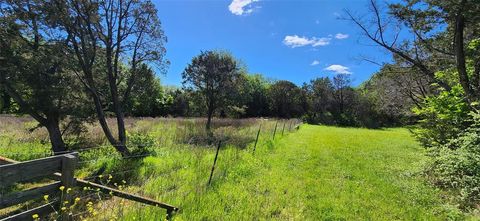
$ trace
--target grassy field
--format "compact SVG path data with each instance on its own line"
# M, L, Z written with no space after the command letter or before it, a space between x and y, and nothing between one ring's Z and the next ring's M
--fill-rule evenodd
M212 183L207 185L209 175L215 153L214 147L201 144L199 130L188 121L152 120L143 119L131 124L130 133L149 134L141 137L139 142L153 142L145 157L121 161L108 147L80 152L81 162L77 176L119 187L128 192L135 193L180 207L181 211L174 216L175 220L385 220L457 220L468 219L452 206L448 206L442 199L442 193L427 185L421 176L422 164L425 160L424 151L414 140L406 129L395 129L375 130L303 125L298 131L288 128L282 137L282 121L277 131L276 139L272 140L275 121L261 120L249 120L232 126L231 122L219 123L215 131L230 140L221 148ZM72 212L77 220L161 220L165 215L165 210L119 199L78 190L81 205ZM262 128L259 144L254 154L252 149L254 137L260 123ZM42 153L46 147L35 139L30 139L31 149ZM24 155L14 156L12 149L0 148L0 155L10 153L10 157L19 157ZM104 169L102 176L92 175L99 167ZM28 152L28 147L21 146L20 151L24 153ZM94 206L88 209L88 202L94 202ZM196 139L200 144L189 144ZM18 140L8 142L14 145Z
M263 220L267 219L290 220L434 220L461 219L460 214L440 202L440 193L425 184L418 174L424 160L423 151L404 129L375 130L338 128L304 125L300 130L265 146L261 146L255 156L250 152L243 152L237 155L237 163L227 162L235 153L230 150L222 152L219 159L219 167L224 169L223 174L216 177L214 185L210 187L203 185L207 179L208 164L212 160L207 158L205 164L197 161L194 156L190 159L178 156L183 162L182 167L169 177L155 176L155 172L163 171L171 159L149 158L144 161L159 166L151 170L142 189L145 194L182 206L182 211L175 218L179 220ZM143 210L126 210L124 219L131 220L140 217L147 220L157 217L158 208Z

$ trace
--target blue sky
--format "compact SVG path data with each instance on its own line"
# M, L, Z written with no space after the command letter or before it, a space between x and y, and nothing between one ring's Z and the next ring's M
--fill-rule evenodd
M252 0L213 0L207 1L195 0L156 0L155 2L162 25L168 40L166 45L167 51L167 58L171 63L166 74L159 76L164 84L181 86L181 73L193 56L198 55L201 50L221 49L230 51L233 55L247 65L249 73L260 73L269 78L281 80L289 80L299 85L317 77L332 76L336 73L342 73L351 74L354 85L360 84L378 70L380 66L361 60L362 55L380 62L387 61L392 57L385 52L374 46L360 35L360 31L351 22L340 19L344 9L348 9L358 14L366 14L368 10L366 0Z

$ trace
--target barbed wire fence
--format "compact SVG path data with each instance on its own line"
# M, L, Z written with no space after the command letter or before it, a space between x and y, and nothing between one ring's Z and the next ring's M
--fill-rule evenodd
M164 147L167 137L161 137L159 143L152 145L149 143L136 144L138 148L145 147L145 153L134 154L123 157L113 149L113 145L94 146L90 146L79 149L72 150L79 153L79 159L78 164L79 168L86 167L90 164L112 160L136 160L151 156L157 155L156 150ZM285 128L289 133L296 129L302 122L297 119L292 119L288 120L275 120L275 127L268 128L261 121L257 129L254 127L250 127L249 130L254 140L246 151L251 151L254 155L258 148L275 141L277 134L278 127L281 126L281 136L285 136ZM153 170L158 166L154 165L141 165L141 168L137 167L115 171L109 171L105 173L90 175L82 178L83 180L100 182L102 177L114 177L118 175L126 176L125 174L138 172L140 168L144 170L150 169ZM101 196L106 194L93 190L93 192L87 193L78 189L75 198L88 199L92 200L88 202L99 202L103 204L101 207L105 207L105 201L109 199L108 195L102 198ZM23 152L9 152L7 156L11 158L16 158L16 156L27 155L36 158L41 158L61 154L66 154L73 151L65 151L53 153L52 151L34 152ZM215 158L208 181L207 188L213 180L217 160L221 160L220 150L223 140L218 140L214 146L217 146L216 151ZM77 217L81 218L92 215L92 209L86 207L82 210L76 211L70 215L73 217ZM195 132L190 125L185 124L183 136L183 140L187 140L189 133ZM90 153L97 151L104 151L92 160L91 154L87 157L82 153ZM118 184L107 182L102 184L118 187ZM107 148L111 148L112 152L105 152ZM178 139L175 133L173 139ZM189 140L186 145L190 144Z

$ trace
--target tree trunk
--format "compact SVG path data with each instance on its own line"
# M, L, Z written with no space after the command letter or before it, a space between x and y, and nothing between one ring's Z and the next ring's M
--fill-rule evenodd
M458 15L456 16L455 39L454 45L455 45L456 64L459 77L459 81L461 85L465 92L467 98L470 102L474 96L472 90L470 86L469 78L466 66L466 62L464 48L464 33L465 19L461 13L463 12L458 12Z
M64 142L62 137L62 133L59 126L59 121L58 114L45 113L46 117L43 116L34 110L11 86L11 85L6 82L2 82L4 85L4 89L8 96L12 98L20 107L24 111L34 118L41 125L47 128L52 147L52 151L55 153L66 151L66 146Z
M0 111L0 112L9 111L9 110L11 106L11 99L9 95L5 92L2 92L2 105Z
M94 102L98 120L105 135L110 144L113 145L116 150L121 153L122 156L128 156L129 152L124 143L123 144L117 141L113 136L108 125L99 96L94 88L90 88L91 95Z
M208 110L207 117L206 130L209 132L211 128L211 120L213 113L213 111L212 110Z
M48 131L51 144L53 152L55 153L55 155L64 153L67 149L62 137L62 134L60 129L58 120L56 119L47 119L47 121L48 121L46 125L44 125L47 129Z

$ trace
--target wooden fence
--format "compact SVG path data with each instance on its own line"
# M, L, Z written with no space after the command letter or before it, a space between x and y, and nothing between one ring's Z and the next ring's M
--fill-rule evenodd
M65 190L76 186L83 187L89 187L98 191L118 197L162 208L167 209L167 220L171 219L173 213L179 210L177 207L150 199L125 192L99 184L80 179L74 178L74 173L78 159L78 153L67 154L49 157L30 161L22 162L15 161L4 157L0 157L0 189L4 189L17 183L43 178L50 178L55 180L53 183L21 191L0 195L0 209L5 208L32 200L36 199L40 199L45 195L54 195L62 185ZM1 221L31 220L33 215L36 214L41 218L56 211L60 211L60 220L70 220L71 218L68 213L61 214L60 202L71 201L71 195L66 191L61 194L61 199L52 201L38 207L24 211L18 211L13 214L0 220Z

